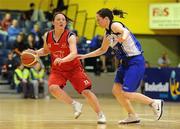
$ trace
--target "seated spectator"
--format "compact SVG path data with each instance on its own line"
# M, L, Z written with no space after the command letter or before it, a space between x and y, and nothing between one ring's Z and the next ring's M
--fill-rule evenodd
M26 45L27 43L27 48L35 50L37 49L35 45L35 38L34 34L30 33L27 37L27 41Z
M13 50L16 55L15 54L17 60L18 59L19 59L20 55L21 57L22 50L23 52L26 48L27 50L27 45L25 43L24 38L24 34L22 33L20 33L17 37L15 42L13 46Z
M29 17L29 16L26 15L26 12L22 12L18 20L19 23L19 27L23 29L21 30L26 34L28 34L31 30L33 27L33 23Z
M3 19L0 23L0 31L1 41L0 41L2 44L3 48L6 48L7 46L7 41L8 35L7 31L9 27L12 23L11 14L10 13L6 13L4 18Z
M14 72L14 83L18 94L19 93L23 92L23 98L34 98L33 86L31 82L30 83L31 76L30 78L30 73L29 69L25 68L20 62Z
M43 47L43 40L42 35L40 30L40 26L37 24L36 23L31 31L32 35L33 33L35 37L35 47L39 49Z
M30 69L30 71L32 79L31 81L32 81L34 87L34 91L35 99L39 98L39 90L43 89L41 90L43 90L43 94L45 98L49 98L48 93L48 83L46 79L45 80L45 75L46 77L44 66L43 68L42 63L38 62L34 67Z
M13 82L13 77L14 71L16 67L16 61L13 57L13 53L11 50L8 54L8 59L5 61L3 67L2 65L2 69L1 73L2 71L2 75L6 80L7 78L9 85L10 83L11 89L14 89L15 88Z
M74 30L72 31L76 36L77 49L79 54L83 54L87 53L87 50L89 46L88 45L86 42L86 38L84 37L79 37L78 34L77 30Z
M162 55L158 60L158 65L161 67L169 67L170 65L170 59L168 58L168 54L165 52L163 52Z
M2 30L7 32L8 29L12 23L11 13L10 15L10 13L6 13L2 21L1 22L1 28Z
M8 29L8 48L11 49L12 49L13 43L15 42L16 38L20 33L21 32L21 28L18 27L18 21L14 19L12 22L12 24Z

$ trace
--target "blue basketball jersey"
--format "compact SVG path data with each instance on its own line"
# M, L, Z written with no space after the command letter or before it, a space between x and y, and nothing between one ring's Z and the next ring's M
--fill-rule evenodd
M126 59L128 57L136 56L142 54L142 50L141 46L139 42L131 32L130 33L127 38L123 43L116 42L115 39L115 38L120 37L122 37L122 34L120 33L114 33L111 28L112 23L110 23L109 28L110 29L106 29L106 36L108 39L110 43L110 48L111 46L115 54L118 59ZM123 27L129 31L128 29L123 23L119 22L118 23L122 24Z

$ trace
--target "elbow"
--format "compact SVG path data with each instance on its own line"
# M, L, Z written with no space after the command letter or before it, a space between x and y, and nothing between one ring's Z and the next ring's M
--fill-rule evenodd
M103 54L109 49L107 48L100 48L100 53Z

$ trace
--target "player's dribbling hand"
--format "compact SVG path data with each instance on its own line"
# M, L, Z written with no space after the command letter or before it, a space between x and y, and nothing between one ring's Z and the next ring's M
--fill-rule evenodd
M37 55L37 52L35 50L31 49L27 48L29 49L27 49L23 52L29 52L34 54Z
M56 58L53 63L55 64L53 65L60 65L62 63L62 59L60 58Z

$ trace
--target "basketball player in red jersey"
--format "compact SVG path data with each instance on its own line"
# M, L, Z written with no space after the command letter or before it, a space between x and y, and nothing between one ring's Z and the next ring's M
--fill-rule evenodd
M97 123L102 124L106 123L106 119L105 116L101 110L100 107L99 103L94 93L90 91L91 87L91 82L85 73L81 65L80 60L76 58L77 56L76 40L76 36L66 28L69 19L63 14L59 12L58 12L54 14L53 21L54 29L45 33L44 38L44 47L36 51L37 56L45 56L49 54L51 55L51 69L48 83L50 92L55 98L73 106L74 110L74 114L76 119L80 116L82 109L82 104L72 99L63 89L63 88L66 84L67 80L69 80L76 91L84 96L93 109L97 114L98 118L98 119Z

